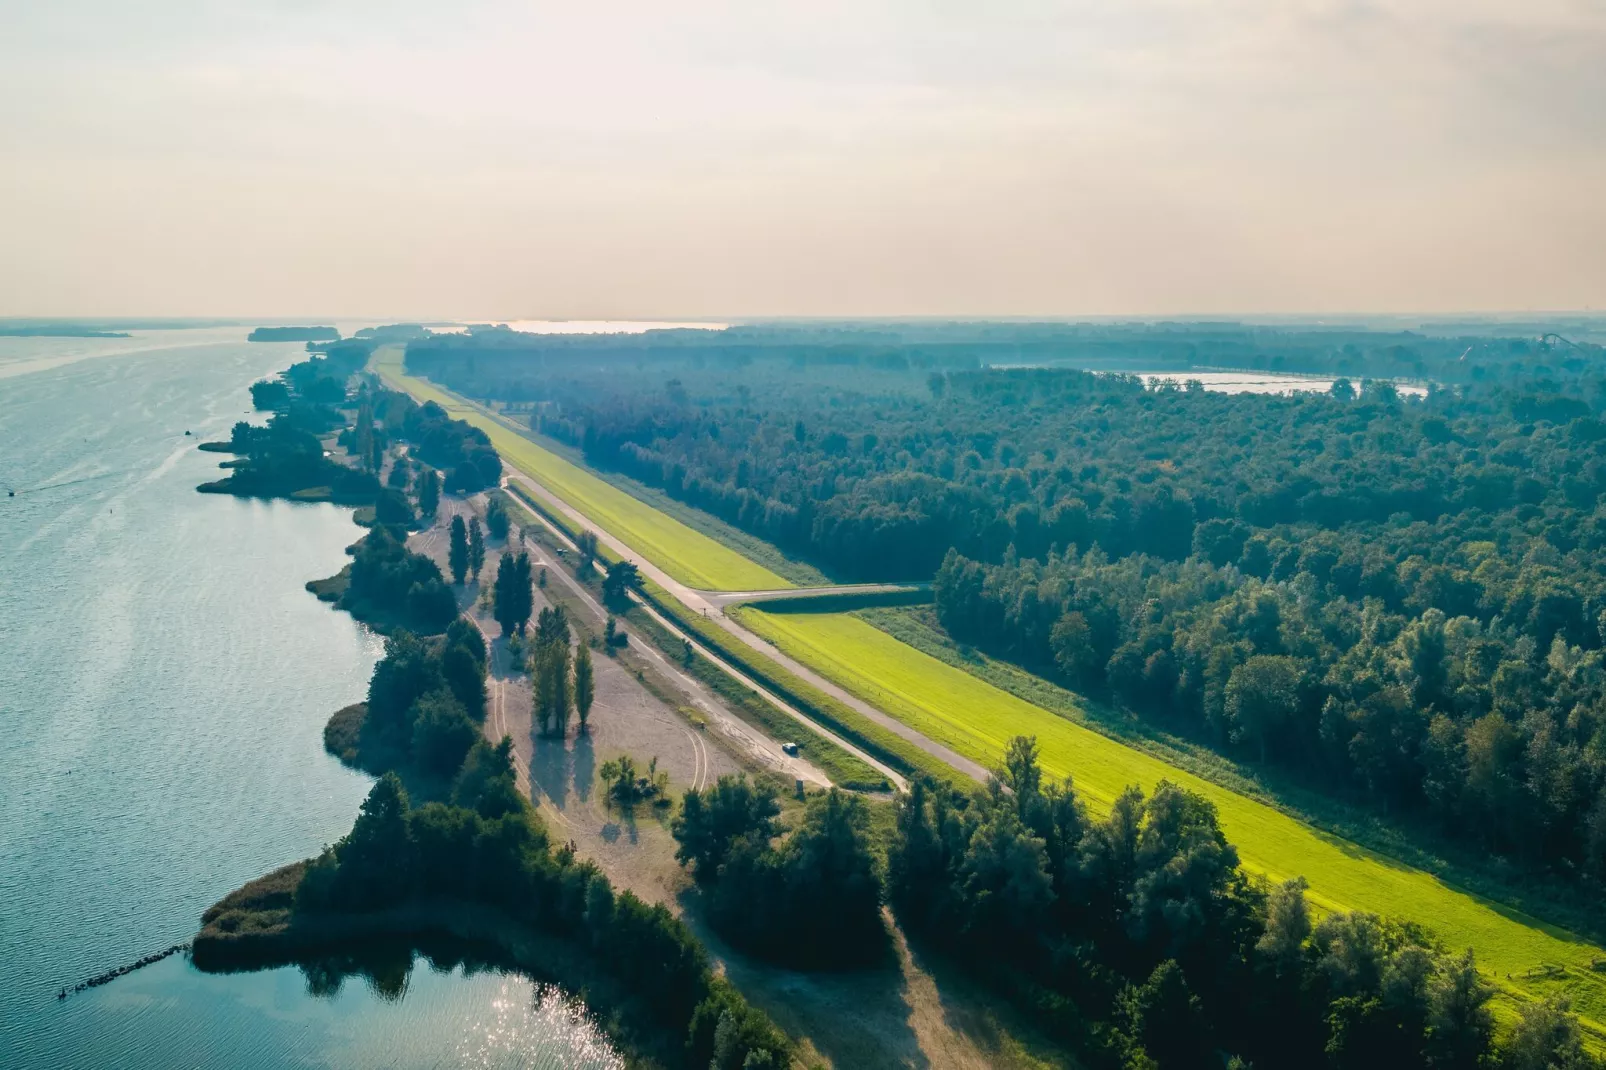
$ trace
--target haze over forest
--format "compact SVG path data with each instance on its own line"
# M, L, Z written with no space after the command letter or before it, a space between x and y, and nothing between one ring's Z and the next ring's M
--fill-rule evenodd
M0 177L0 316L368 316L443 317L1046 316L1585 309L1606 300L1606 210L1598 193L1606 176L1606 9L1585 0L1182 4L1157 0L1052 5L626 3L600 7L475 3L244 4L189 0L133 7L96 0L8 5L0 41Z

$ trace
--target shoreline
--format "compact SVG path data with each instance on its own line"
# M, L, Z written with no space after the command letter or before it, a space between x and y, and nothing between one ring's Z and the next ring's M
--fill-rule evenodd
M629 976L611 969L588 943L584 927L571 936L544 933L492 903L457 899L421 899L386 908L354 912L295 912L295 892L312 859L286 864L248 882L218 900L202 914L200 927L192 941L162 951L161 958L183 950L196 969L206 973L242 972L296 965L305 969L322 959L348 954L379 943L405 944L410 965L431 941L453 942L473 948L489 965L515 972L535 983L553 983L578 1000L627 1065L680 1066L686 1057L685 1023L666 1023L631 985ZM367 705L360 699L333 712L326 721L320 741L326 754L373 777L379 775L355 746ZM374 502L341 500L325 487L241 491L233 475L195 487L196 491L250 499L321 503L356 509L351 520L360 529L366 528L361 508ZM397 624L344 603L350 561L336 575L306 582L303 589L378 635L388 635ZM745 1001L713 973L709 999ZM331 747L330 729L351 728L350 748ZM233 453L226 443L200 443L209 453ZM129 970L123 968L104 976L103 984Z

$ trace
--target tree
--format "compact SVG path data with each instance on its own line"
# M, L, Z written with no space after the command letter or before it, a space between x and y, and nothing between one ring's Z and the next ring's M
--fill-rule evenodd
M485 663L475 658L471 651L460 645L448 645L441 653L441 670L450 693L468 717L476 722L484 720L486 706Z
M1253 740L1258 744L1262 761L1266 760L1269 742L1291 721L1299 706L1299 692L1303 674L1297 661L1288 656L1256 654L1232 670L1225 690L1225 711L1234 741Z
M609 566L602 587L604 600L615 605L625 602L627 597L627 591L639 585L639 569L633 562L619 560Z
M596 534L589 530L582 530L575 539L578 555L576 569L577 577L583 582L588 581L593 571L593 566L597 556L598 542Z
M492 499L487 511L486 521L489 532L492 537L503 541L508 537L510 526L510 518L499 495L493 494Z
M413 723L411 750L413 761L421 768L440 775L453 774L459 769L472 746L480 736L479 730L450 691L442 689L421 696L415 703L411 715Z
M517 568L514 556L504 553L499 560L494 586L495 598L493 606L493 615L505 636L514 634L518 627L518 596L515 589Z
M494 819L521 809L523 802L518 792L512 740L506 735L494 746L482 738L477 741L466 757L453 783L451 798L453 805L470 808L487 818Z
M1016 945L1037 928L1054 898L1044 842L1025 828L1012 808L1001 807L993 811L976 830L959 865L959 884L970 909L965 925L968 932L981 940L997 940L1001 946Z
M1181 969L1174 960L1168 959L1159 964L1141 986L1128 988L1121 1001L1120 1014L1128 1033L1160 1070L1181 1070L1207 1065L1209 1049L1207 1021L1200 1000L1190 989Z
M380 735L399 747L408 745L411 724L409 717L414 704L422 695L442 688L446 684L439 662L433 657L428 643L406 630L398 630L386 638L383 655L372 672L367 694L368 725Z
M440 477L434 468L426 465L416 483L418 510L423 518L434 518L439 505L441 488Z
M574 703L578 716L580 731L584 734L588 729L588 718L595 696L595 685L593 667L589 647L582 642L578 648L574 664L574 674L573 691Z
M462 585L471 564L471 558L466 525L461 514L457 514L452 517L449 544L449 568L455 584Z
M1273 890L1268 900L1265 928L1255 948L1273 967L1279 978L1297 976L1301 969L1305 943L1312 929L1305 891L1308 885L1303 877L1297 877L1283 882Z
M684 795L681 812L672 823L672 833L679 844L676 854L677 861L692 868L693 877L701 883L711 882L726 859L734 842L743 837L754 836L767 843L777 832L775 820L780 811L777 793L767 781L753 782L742 774L735 776L721 776L713 787L700 791L690 790Z
M566 733L569 716L573 708L569 674L570 649L567 642L542 642L538 640L533 658L532 683L535 710L542 732L562 737Z
M1597 1065L1584 1049L1577 1021L1568 1014L1568 1003L1565 997L1554 996L1520 1007L1520 1019L1505 1044L1501 1064L1502 1070L1586 1070Z
M410 808L407 792L394 772L387 772L374 785L361 807L359 816L351 831L333 850L339 866L336 897L338 901L350 906L368 908L387 905L399 901L409 893L412 876L410 862L412 855L409 842L407 819Z
M1041 785L1041 772L1038 762L1038 751L1036 737L1015 736L1007 745L1004 770L1001 777L1014 793L1018 814L1024 819L1029 805L1039 796Z
M468 524L468 565L473 578L477 583L485 562L485 547L483 531L479 520L476 516Z
M514 634L523 635L533 608L533 596L528 555L522 552L516 555L505 553L500 557L495 585L494 617L506 635Z
M561 606L552 606L541 610L537 618L536 641L539 644L560 643L566 646L570 640L570 630L565 609Z
M1479 975L1472 950L1468 949L1462 956L1449 962L1429 986L1428 1052L1435 1070L1475 1070L1484 1064L1485 1055L1489 1051L1494 1030L1493 1016L1487 1005L1493 996L1493 988Z

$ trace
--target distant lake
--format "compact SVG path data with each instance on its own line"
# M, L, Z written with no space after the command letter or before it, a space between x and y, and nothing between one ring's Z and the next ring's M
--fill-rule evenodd
M1329 391L1337 379L1311 376L1222 371L1190 371L1185 373L1165 372L1134 372L1151 388L1158 382L1170 380L1182 385L1189 380L1199 380L1207 391L1235 394L1247 393L1262 394L1289 394L1302 392L1323 393ZM1395 390L1401 395L1426 396L1428 388L1415 384L1393 383ZM1358 378L1351 381L1358 391L1362 382Z
M446 959L438 971L405 948L389 950L383 983L327 969L204 975L179 956L59 1002L57 990L193 936L203 909L236 886L286 862L309 856L348 831L371 782L323 753L320 731L330 711L361 698L382 645L376 636L302 590L305 581L337 572L360 531L348 510L325 504L245 501L195 493L194 485L216 476L218 456L194 449L248 414L248 384L305 356L299 343L245 343L243 328L140 332L132 339L0 338L0 751L0 1065L9 1070L196 1067L279 1068L616 1067L621 1063L578 1006L548 985Z

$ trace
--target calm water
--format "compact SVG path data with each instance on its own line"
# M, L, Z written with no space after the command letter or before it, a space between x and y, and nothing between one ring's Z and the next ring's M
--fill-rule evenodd
M1292 374L1270 374L1250 372L1227 372L1191 371L1184 373L1159 373L1141 372L1135 373L1150 387L1167 380L1183 385L1189 380L1199 380L1207 391L1234 394L1247 393L1262 394L1327 393L1337 380L1333 378ZM1427 388L1418 384L1394 383L1395 390L1402 396L1426 396ZM1361 379L1351 379L1352 385L1359 391Z
M242 329L144 333L132 340L0 339L0 1021L0 1067L38 1067L604 1067L618 1060L560 992L511 975L415 965L398 993L353 976L331 994L314 996L297 968L219 977L200 974L179 956L58 1004L56 990L191 936L203 909L230 889L278 864L312 854L348 829L369 782L323 755L319 732L329 712L360 697L381 647L372 635L301 590L305 580L335 572L360 529L336 506L246 502L194 493L219 458L192 448L242 418L248 383L298 359L299 345L245 344Z

